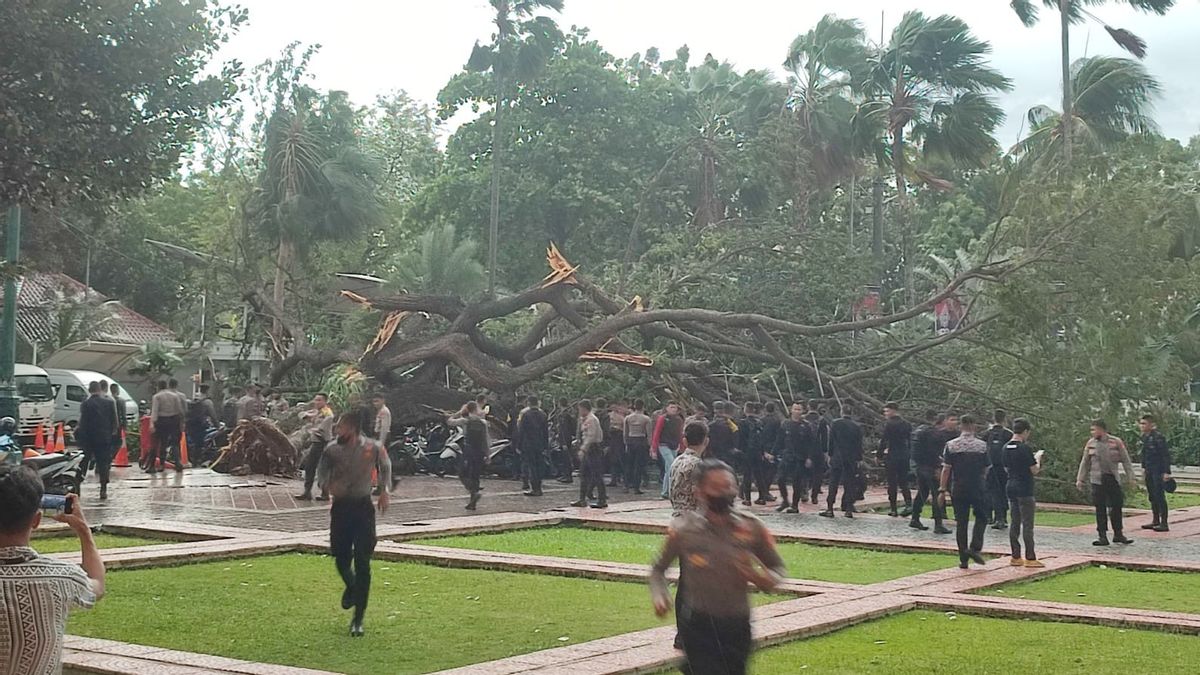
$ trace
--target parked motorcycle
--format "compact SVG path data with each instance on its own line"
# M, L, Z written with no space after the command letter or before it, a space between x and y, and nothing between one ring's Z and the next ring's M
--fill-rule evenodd
M84 476L84 456L80 451L70 453L53 453L28 457L23 460L24 465L34 469L42 480L46 494L66 495L70 493L79 494Z
M498 439L490 443L488 455L485 464L486 469L503 478L513 478L521 475L520 459L510 440L506 439ZM455 430L448 439L440 456L442 468L448 474L450 466L456 469L461 458L464 435L463 430Z
M389 444L388 452L392 465L393 475L413 475L417 473L435 473L439 460L437 454L432 454L427 451L429 446L425 438L421 437L416 427L410 426L404 429L402 436Z

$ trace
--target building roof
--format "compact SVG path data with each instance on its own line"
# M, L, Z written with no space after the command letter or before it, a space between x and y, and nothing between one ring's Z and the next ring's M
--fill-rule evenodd
M30 344L40 344L50 339L55 329L54 309L56 301L62 294L85 297L98 302L107 302L115 318L89 338L116 344L139 345L155 342L174 342L178 339L170 329L117 302L111 302L104 296L80 282L64 274L56 272L36 272L25 275L17 281L18 288L17 303L17 328L22 338Z

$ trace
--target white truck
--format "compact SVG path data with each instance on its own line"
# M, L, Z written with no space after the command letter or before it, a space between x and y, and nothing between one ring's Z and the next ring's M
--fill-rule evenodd
M14 367L14 382L19 400L19 408L18 437L21 443L32 444L37 427L42 424L46 434L50 434L55 406L55 390L47 373L44 369L33 365L17 363Z

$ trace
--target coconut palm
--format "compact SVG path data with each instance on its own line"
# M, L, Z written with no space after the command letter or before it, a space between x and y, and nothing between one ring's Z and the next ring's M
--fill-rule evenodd
M1063 137L1063 155L1066 165L1070 166L1072 151L1072 140L1071 125L1074 118L1072 107L1075 98L1071 88L1071 65L1069 35L1069 26L1089 18L1100 21L1085 8L1106 4L1107 0L1041 0L1041 5L1059 11L1061 34L1061 44L1062 106L1064 113L1065 127ZM1118 45L1140 59L1146 55L1146 42L1129 31L1104 24L1105 29ZM1037 0L1011 0L1010 5L1025 26L1037 24L1039 12ZM1136 9L1163 15L1175 4L1175 0L1118 0Z
M476 43L467 64L468 71L491 72L494 86L494 100L492 134L488 266L488 290L491 295L495 293L500 207L500 173L502 169L502 118L505 107L510 103L510 86L537 75L553 53L554 47L561 39L561 33L553 19L537 13L544 10L561 12L564 0L489 0L494 13L495 32L489 45Z
M1038 160L1058 155L1060 148L1070 140L1097 152L1103 151L1132 134L1153 133L1158 129L1150 114L1153 101L1161 89L1158 82L1141 63L1131 59L1107 57L1091 57L1077 60L1071 68L1070 88L1074 95L1067 109L1072 111L1069 124L1062 113L1045 106L1034 107L1027 113L1032 132L1014 150Z

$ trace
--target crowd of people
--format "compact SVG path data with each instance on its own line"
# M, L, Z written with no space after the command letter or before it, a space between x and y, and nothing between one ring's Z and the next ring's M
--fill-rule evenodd
M1041 470L1043 453L1031 450L1032 424L1022 417L1011 421L1003 409L994 412L989 426L972 415L929 412L914 427L894 401L883 406L875 463L866 461L864 428L845 405L835 419L822 404L799 401L787 408L785 418L776 402L749 402L739 408L726 400L692 407L688 413L674 400L648 415L643 401L580 401L573 406L561 399L554 413L546 414L533 396L516 417L512 439L521 454L528 496L542 496L543 472L553 470L562 484L580 480L579 497L572 506L606 508L608 487L642 495L652 467L656 466L661 499L688 501L690 485L682 493L672 487L680 464L692 466L685 431L694 424L705 428L705 447L696 459L721 459L738 479L737 496L743 506L775 504L774 511L797 515L800 503L825 504L818 516L853 518L872 471L886 487L889 516L906 518L911 529L929 531L922 517L928 506L936 535L957 534L962 565L980 561L985 528L1010 531L1014 563L1038 566L1033 539L1035 477ZM1076 487L1090 496L1096 511L1097 546L1132 543L1123 528L1124 489L1135 479L1132 462L1124 441L1110 434L1104 420L1094 420L1080 460ZM1140 418L1143 472L1154 515L1146 529L1169 532L1165 494L1172 483L1169 447L1151 414ZM465 407L460 417L481 419L478 412ZM948 504L954 506L953 518L948 518ZM555 444L565 451L550 453Z
M785 518L800 513L800 503L824 504L818 516L854 518L872 471L886 487L888 516L905 517L913 530L929 530L921 518L928 505L936 534L956 534L960 567L986 563L982 555L987 527L1009 530L1012 566L1041 567L1034 538L1036 481L1045 455L1031 446L1032 423L996 410L987 426L971 415L929 413L915 426L905 419L898 403L884 405L874 464L866 460L867 433L845 406L834 419L822 405L799 401L785 409L772 402L746 404L739 409L725 400L687 410L673 401L648 414L644 401L560 403L547 414L532 396L511 422L511 441L521 456L528 497L544 496L542 481L553 471L561 483L580 482L576 507L606 508L608 487L642 495L655 475L660 498L671 500L673 521L650 576L654 611L661 615L676 611L677 639L693 673L744 673L752 646L747 585L771 590L786 573L769 531L748 506L771 506ZM297 499L330 499L330 548L343 585L341 608L351 611L350 636L361 636L371 583L370 561L375 545L375 514L387 511L394 483L387 449L393 418L382 393L369 396L370 405L336 415L320 392L298 412L304 423L304 491ZM33 672L51 672L59 657L66 611L88 606L104 593L104 569L77 496L68 497L69 509L56 517L74 530L83 543L82 567L39 556L28 543L40 521L42 488L36 473L21 466L0 475L0 586L24 585L40 596L46 612L6 612L0 629L23 636L17 656ZM1128 446L1094 419L1079 462L1075 485L1088 492L1095 507L1098 546L1133 543L1123 528L1122 506L1134 473ZM467 509L476 510L490 445L487 401L481 397L448 416L447 425L462 431L459 477L469 494ZM1151 414L1140 419L1143 472L1154 515L1146 529L1169 532L1166 493L1173 489L1169 447ZM85 408L81 439L105 485L120 395L94 383ZM188 402L169 380L158 387L149 416L166 453L192 410L215 414L206 396ZM238 417L280 414L282 405L253 388L238 401ZM673 603L665 571L677 561L681 571Z

